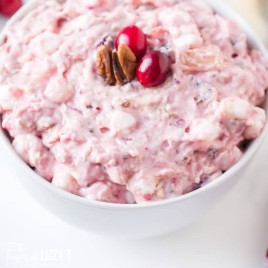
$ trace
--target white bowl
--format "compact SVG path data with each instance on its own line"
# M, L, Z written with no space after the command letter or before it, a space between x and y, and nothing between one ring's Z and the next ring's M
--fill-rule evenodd
M12 147L1 127L0 132L0 140L2 144L1 152L5 154L11 166L16 173L19 180L32 195L44 206L50 211L70 223L90 231L104 235L140 238L160 235L174 231L191 223L210 210L218 201L242 176L248 163L256 152L262 141L268 129L266 125L262 135L251 144L240 161L220 177L206 186L180 197L168 200L149 203L145 204L125 205L105 203L89 200L69 193L57 188L42 178L21 160ZM209 2L217 12L233 19L238 23L243 32L247 34L249 39L250 45L261 50L264 55L268 55L264 45L241 17L228 7L216 0L210 0ZM19 20L34 7L37 1L30 1L17 13L13 16L6 26L7 27Z

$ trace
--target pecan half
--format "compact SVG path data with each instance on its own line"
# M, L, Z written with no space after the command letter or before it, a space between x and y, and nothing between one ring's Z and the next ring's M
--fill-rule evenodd
M114 74L116 81L116 85L123 85L127 83L127 80L121 65L119 60L118 53L114 50L112 53L112 62L114 73Z
M113 85L115 84L115 80L112 62L112 57L111 52L109 49L108 45L102 45L98 48L97 53L97 65L98 75L102 77L109 85Z
M118 48L118 58L125 76L128 81L129 82L134 79L137 66L137 59L135 55L132 51L128 46L124 44L120 44Z

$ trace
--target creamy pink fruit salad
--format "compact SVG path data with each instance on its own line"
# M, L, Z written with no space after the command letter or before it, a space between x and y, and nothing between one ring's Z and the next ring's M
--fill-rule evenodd
M138 203L166 199L182 195L201 187L215 179L232 166L242 157L246 142L259 136L265 124L266 118L265 111L261 107L265 97L265 90L268 86L268 64L259 52L248 47L247 39L234 22L217 14L203 1L147 0L70 0L64 1L48 0L39 2L33 10L22 19L6 29L2 35L0 53L0 112L2 116L2 127L9 133L14 148L24 161L49 182L69 192L89 199L117 203ZM157 87L145 88L136 79L123 86L110 86L96 74L96 53L98 46L106 40L114 40L121 29L129 25L137 25L148 37L148 51L158 50L168 54L172 60L172 69L164 83Z

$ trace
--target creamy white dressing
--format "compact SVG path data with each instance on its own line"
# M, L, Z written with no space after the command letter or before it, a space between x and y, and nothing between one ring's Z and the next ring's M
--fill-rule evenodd
M268 82L267 62L258 51L248 49L245 36L233 22L214 13L210 7L202 1L184 1L166 0L162 1L134 0L121 1L117 0L67 0L63 5L54 0L43 1L23 19L5 31L6 41L0 48L0 111L3 116L2 126L13 138L13 145L18 154L43 177L64 190L95 200L118 203L131 203L165 199L182 195L215 179L239 160L243 154L238 145L245 139L254 139L260 135L266 120L265 111L257 107L263 102ZM104 40L114 40L118 32L124 27L133 24L139 26L148 36L149 50L160 50L168 53L174 62L172 72L162 85L151 89L144 88L136 80L124 86L109 86L96 75L96 47ZM129 107L123 107L129 101Z

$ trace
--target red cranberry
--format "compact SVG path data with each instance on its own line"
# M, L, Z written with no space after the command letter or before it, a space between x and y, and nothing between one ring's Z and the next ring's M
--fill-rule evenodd
M12 16L22 5L22 0L0 0L0 11L3 15L8 16Z
M186 133L190 133L190 127L186 127L185 132Z
M151 201L152 199L152 194L148 194L150 193L146 194L142 197L146 200L144 201Z
M137 69L136 74L138 80L143 86L148 87L153 87L159 85L164 82L170 69L171 63L170 58L165 54L158 51L152 51L144 56L140 62Z
M134 25L123 28L121 31L120 31L116 39L116 46L117 50L120 44L124 44L128 46L132 51L134 53L138 60L142 58L146 53L147 49L147 38L146 36L141 29Z

